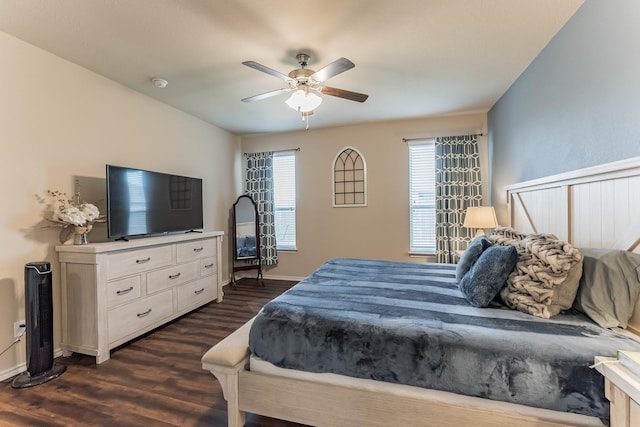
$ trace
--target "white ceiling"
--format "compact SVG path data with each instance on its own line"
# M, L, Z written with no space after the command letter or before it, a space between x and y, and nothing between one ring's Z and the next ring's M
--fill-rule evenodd
M583 0L160 0L0 0L0 30L19 38L122 84L236 134L246 134L303 129L300 115L285 105L286 94L253 103L242 103L242 98L285 87L282 80L242 65L242 61L253 60L285 74L298 67L294 55L302 49L313 54L308 68L316 70L341 57L349 58L357 66L325 82L330 86L368 94L369 98L364 104L328 96L309 121L313 128L395 119L432 116L467 112L488 111L581 5ZM150 80L155 75L170 81L166 89L157 89Z

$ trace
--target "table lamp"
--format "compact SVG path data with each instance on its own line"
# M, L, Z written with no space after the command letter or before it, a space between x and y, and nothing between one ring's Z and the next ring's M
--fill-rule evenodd
M471 207L467 208L463 225L464 227L473 228L478 228L475 237L477 237L485 234L484 229L494 228L498 225L496 215L493 207L489 206L482 206L478 207Z

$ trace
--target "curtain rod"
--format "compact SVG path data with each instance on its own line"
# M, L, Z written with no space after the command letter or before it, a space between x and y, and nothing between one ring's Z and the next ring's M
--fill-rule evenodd
M433 136L428 136L430 137L411 138L402 138L402 140L403 142L407 142L423 140L437 138ZM484 134L482 133L476 133L474 134L470 134L468 135L479 136L484 136Z
M287 149L276 150L270 151L273 153L284 152L293 151L297 152L300 151L300 147L295 147L297 148ZM254 154L258 152L254 152L252 153L243 153L244 156L246 156L250 154Z

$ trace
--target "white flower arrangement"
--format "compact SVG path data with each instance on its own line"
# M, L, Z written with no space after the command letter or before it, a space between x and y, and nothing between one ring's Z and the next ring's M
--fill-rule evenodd
M69 239L73 234L85 234L91 231L93 224L106 221L106 216L102 215L96 205L82 201L78 192L73 199L68 198L66 193L55 190L47 190L47 199L41 201L48 203L49 209L45 218L49 221L62 225L62 229L60 233L60 241L63 243Z
M94 204L83 202L77 206L73 201L67 200L60 200L60 202L54 209L52 216L53 220L76 226L85 226L94 221L100 217L99 209Z

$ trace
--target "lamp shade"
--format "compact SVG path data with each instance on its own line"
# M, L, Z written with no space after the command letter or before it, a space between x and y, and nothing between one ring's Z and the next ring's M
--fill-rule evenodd
M484 229L485 228L495 228L498 224L494 208L490 206L482 206L480 207L471 207L467 208L463 225L463 227Z
M299 112L305 113L310 112L317 108L322 102L322 98L314 93L310 92L306 92L300 88L294 92L289 98L286 103L289 107Z

